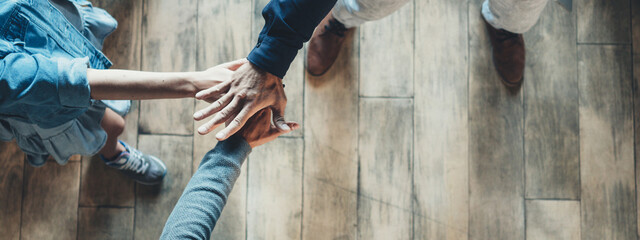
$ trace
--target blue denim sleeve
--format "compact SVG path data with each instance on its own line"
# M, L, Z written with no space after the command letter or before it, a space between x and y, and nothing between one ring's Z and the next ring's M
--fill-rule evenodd
M209 239L212 232L221 213L234 184L240 173L240 167L251 150L249 145L241 136L235 135L226 140L218 143L215 148L207 153L204 157L198 169L189 182L180 198L169 217L165 225L160 239Z
M10 107L14 104L19 103L30 105L45 106L60 106L81 108L90 106L90 90L87 78L88 58L66 59L61 58L57 59L52 59L39 54L33 55L22 53L10 53L0 60L0 107Z
M271 0L263 10L262 14L265 20L265 24L259 36L258 42L248 56L248 60L258 67L278 77L283 78L291 63L297 54L298 50L302 48L304 42L309 40L315 28L328 13L337 1L335 0Z

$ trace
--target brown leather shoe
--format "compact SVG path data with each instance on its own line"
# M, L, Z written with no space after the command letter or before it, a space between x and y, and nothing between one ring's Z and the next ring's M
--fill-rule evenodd
M501 29L496 29L483 19L488 31L493 50L493 61L497 71L502 79L502 81L508 88L519 88L522 84L525 65L525 47L522 34L511 33L511 32Z
M307 71L314 76L320 76L327 72L335 61L340 51L342 45L345 39L345 35L355 28L346 29L344 25L333 18L331 11L320 23L314 32L308 44L307 61Z

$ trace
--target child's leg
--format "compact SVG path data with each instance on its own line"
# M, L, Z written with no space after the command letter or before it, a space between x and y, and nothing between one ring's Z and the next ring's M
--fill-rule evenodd
M107 134L107 139L106 143L99 153L106 159L110 159L114 158L122 152L126 150L124 146L118 142L118 137L124 130L125 125L125 121L123 117L119 115L112 110L106 107L105 113L102 120L101 125Z
M160 183L163 179L167 172L166 165L156 157L142 153L138 150L127 145L123 142L119 142L117 138L123 132L125 125L125 120L111 109L107 108L101 123L101 125L107 134L107 140L105 145L99 153L107 166L120 170L121 172L142 184L151 185Z

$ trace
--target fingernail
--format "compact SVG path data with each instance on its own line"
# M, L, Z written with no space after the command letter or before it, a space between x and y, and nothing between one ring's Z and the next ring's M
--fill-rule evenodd
M216 134L216 138L220 139L224 138L224 134L221 132L220 132Z
M281 129L287 131L292 129L286 124L282 123L281 125L280 123Z
M197 112L195 113L194 113L193 117L197 119L201 118L203 115L201 112Z
M201 133L206 133L207 129L206 127L200 127L199 129L198 127L198 132Z

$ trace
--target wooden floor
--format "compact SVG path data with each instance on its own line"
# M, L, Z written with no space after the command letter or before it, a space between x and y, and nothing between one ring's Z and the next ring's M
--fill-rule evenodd
M485 239L489 240L584 239L638 239L638 197L640 142L640 4L639 0L575 0L572 13L550 0L537 25L526 34L527 62L524 87L514 95L502 86L492 64L489 41L480 15L480 0L415 0L388 18L366 24L350 36L333 69L319 79L304 74L304 50L299 53L285 79L288 100L286 119L301 122L304 128L254 150L245 165L212 238L217 239ZM216 144L213 133L203 137L195 133L191 114L206 105L189 99L135 102L123 139L141 150L165 159L170 171L162 187L139 186L105 165L99 159L86 157L61 166L51 162L38 169L25 164L23 154L10 143L0 144L0 239L157 239L169 214L203 155ZM248 55L264 22L260 13L267 0L97 0L93 3L105 8L119 20L119 30L107 40L105 51L118 68L160 71L195 71Z

